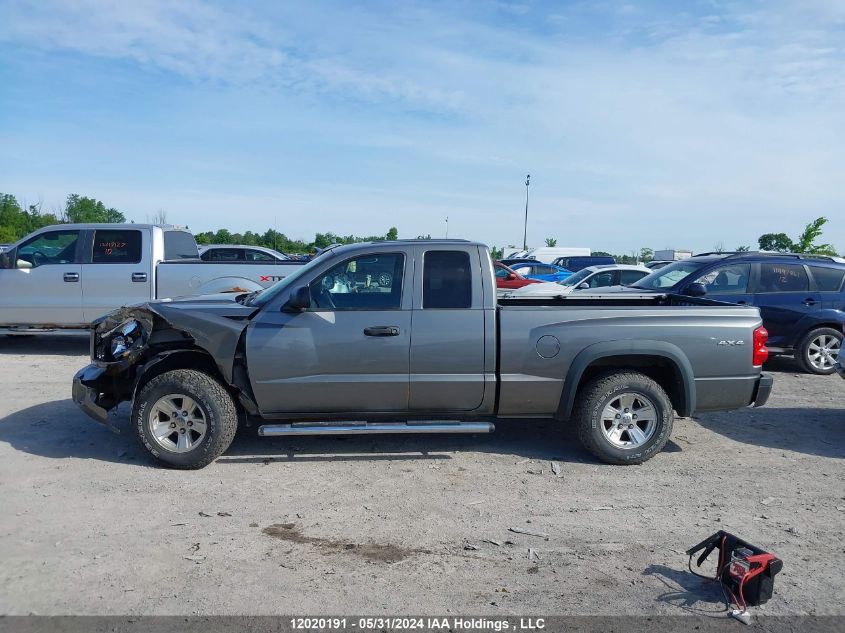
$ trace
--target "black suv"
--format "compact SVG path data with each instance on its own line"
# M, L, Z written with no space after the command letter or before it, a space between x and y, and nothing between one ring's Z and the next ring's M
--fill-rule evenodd
M748 252L732 253L705 253L665 266L633 284L633 288L698 296L734 303L758 307L769 334L768 348L772 354L792 354L806 371L817 374L833 374L842 343L845 320L845 292L842 287L845 276L845 260L827 256Z

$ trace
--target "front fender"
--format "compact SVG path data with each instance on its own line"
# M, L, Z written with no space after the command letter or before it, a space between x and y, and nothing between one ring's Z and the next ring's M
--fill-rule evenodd
M566 376L556 418L566 421L571 415L582 377L589 366L600 359L612 357L637 356L652 357L656 360L668 361L673 368L682 388L677 405L678 414L682 416L692 415L696 406L696 392L693 369L685 353L676 345L663 341L639 340L620 340L596 343L584 349L575 357Z

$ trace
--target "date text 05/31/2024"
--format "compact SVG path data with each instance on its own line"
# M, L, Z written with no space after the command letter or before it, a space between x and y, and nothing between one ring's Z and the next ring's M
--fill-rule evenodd
M485 618L452 616L454 617L364 617L360 618L296 617L290 619L291 628L295 630L354 630L363 631L388 629L393 630L435 630L492 631L496 632L512 630L528 631L545 629L545 619L524 617L491 619Z

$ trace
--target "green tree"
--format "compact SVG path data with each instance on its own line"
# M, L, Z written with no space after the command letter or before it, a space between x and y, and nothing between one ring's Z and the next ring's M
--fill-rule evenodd
M492 245L491 250L491 257L495 260L502 259L504 255L504 248L498 248Z
M558 241L554 238L546 238L545 241L545 245L548 247L555 247Z
M391 227L388 231L386 235L386 240L390 241L397 240L398 238L398 229L395 227Z
M758 242L759 248L764 251L787 252L793 251L795 247L791 239L784 233L767 233L759 237Z
M78 194L70 194L67 198L64 213L68 221L72 223L119 223L127 221L125 216L115 208L106 208L103 203L92 198L82 197Z
M641 262L648 262L652 260L654 255L653 249L648 247L644 247L640 249L639 258Z
M820 217L807 224L794 246L796 252L801 253L831 255L836 255L836 249L830 244L817 244L815 240L821 236L823 226L829 221L826 217Z
M749 252L750 250L750 246L746 245L742 245L737 247L736 248L736 252Z

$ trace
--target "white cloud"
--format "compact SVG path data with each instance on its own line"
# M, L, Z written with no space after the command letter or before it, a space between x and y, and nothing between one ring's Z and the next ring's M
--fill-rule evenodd
M644 3L577 3L550 11L541 4L501 3L490 11L447 5L354 5L350 3L253 6L248 12L235 3L69 1L4 3L0 40L56 53L71 52L134 63L145 69L168 72L200 86L222 84L265 89L279 98L335 99L369 114L349 122L314 123L314 135L335 136L343 160L353 160L356 148L384 151L408 162L408 176L379 184L377 195L333 189L324 181L314 203L307 191L284 189L255 193L252 208L268 208L289 203L304 212L341 206L399 212L403 234L427 233L420 218L449 214L456 226L492 242L512 241L512 207L518 205L525 171L535 173L538 232L570 232L573 218L595 234L615 225L613 243L639 245L660 230L660 243L699 239L703 248L718 240L750 241L765 228L836 211L845 201L839 182L845 166L845 38L845 4L832 0L768 3L721 3L650 6ZM845 248L845 226L833 226L831 236ZM182 198L188 209L203 207L192 194ZM632 226L630 218L647 218L649 225ZM678 218L702 218L694 226ZM163 206L152 193L151 208Z

